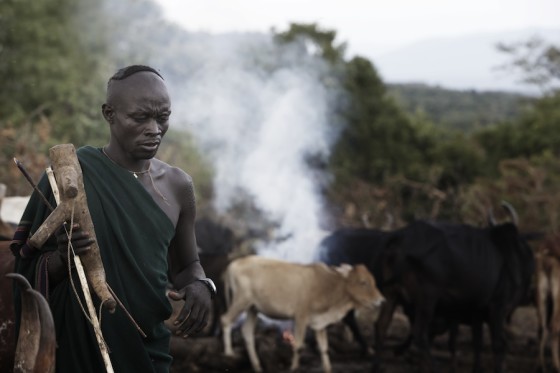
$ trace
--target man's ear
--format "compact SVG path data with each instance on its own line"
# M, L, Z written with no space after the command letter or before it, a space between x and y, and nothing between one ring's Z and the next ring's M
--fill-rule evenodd
M103 116L108 123L112 124L113 122L113 118L115 114L114 109L108 104L104 103L102 106L102 112Z

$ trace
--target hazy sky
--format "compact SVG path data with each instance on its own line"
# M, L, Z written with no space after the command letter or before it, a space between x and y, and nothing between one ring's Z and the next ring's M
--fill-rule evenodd
M359 54L372 57L422 39L453 36L482 32L536 27L541 28L560 28L560 0L474 0L464 1L442 0L392 0L388 1L362 0L208 0L204 1L176 0L155 0L163 6L166 17L193 31L223 32L228 31L268 31L272 26L281 31L287 29L290 22L308 23L315 22L324 27L336 30L340 40L348 42L350 54Z

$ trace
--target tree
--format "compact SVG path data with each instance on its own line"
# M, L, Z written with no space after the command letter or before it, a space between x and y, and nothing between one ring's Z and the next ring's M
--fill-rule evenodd
M275 36L278 41L285 43L298 43L310 55L315 55L324 59L330 63L335 65L343 61L346 48L346 43L335 44L336 38L336 31L332 30L322 29L316 24L300 24L292 23L288 31L276 33Z
M93 11L100 12L98 3L95 8L88 0L46 0L42 1L22 0L5 0L0 3L0 79L2 86L0 93L0 122L1 140L0 179L8 185L8 194L27 194L30 188L15 168L12 159L16 155L25 165L36 180L47 162L48 148L54 144L71 142L78 146L89 140L94 142L108 129L99 123L99 109L102 102L104 80L99 73L104 56L103 41L98 41L94 53L84 37L88 23L83 21L89 17L95 19ZM91 10L86 17L85 9Z
M413 127L405 115L387 94L385 86L373 65L369 60L361 57L356 57L346 63L344 79L344 87L348 96L348 100L342 112L346 124L333 151L331 162L331 167L337 176L343 179L350 177L358 177L366 182L382 183L387 176L411 170L414 163L423 157L415 147L415 135Z
M88 5L88 1L60 0L33 1L29 0L5 0L0 3L0 57L2 61L0 65L0 81L4 82L0 95L0 125L5 126L32 122L39 117L46 117L52 125L49 140L53 142L73 142L80 143L93 134L99 133L102 127L98 126L98 113L101 102L103 83L99 74L100 60L92 56L81 38L79 19L82 4Z
M497 45L498 49L503 52L511 55L513 61L501 67L518 71L522 74L522 79L525 83L536 85L546 92L554 91L560 89L560 48L555 45L546 43L542 38L536 36L528 40L509 44L501 43Z

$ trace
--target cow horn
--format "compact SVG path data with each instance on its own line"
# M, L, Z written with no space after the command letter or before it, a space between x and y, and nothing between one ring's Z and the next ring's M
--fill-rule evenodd
M515 210L511 204L504 200L501 203L502 207L508 211L512 220L513 224L517 226L518 224L518 216Z
M494 215L493 216L493 211L492 207L490 207L488 208L487 217L489 226L494 226L496 225L496 221Z
M394 225L394 219L395 221L393 214L389 212L387 212L385 213L386 219L385 226L385 230L389 230L393 229Z
M20 327L16 351L14 368L18 371L23 373L32 372L45 372L50 373L54 372L55 364L56 337L54 323L50 308L45 298L38 292L32 288L25 277L16 273L10 273L5 276L14 279L21 288L21 312Z
M361 216L362 223L365 228L371 228L371 223L369 215L367 212L363 212Z

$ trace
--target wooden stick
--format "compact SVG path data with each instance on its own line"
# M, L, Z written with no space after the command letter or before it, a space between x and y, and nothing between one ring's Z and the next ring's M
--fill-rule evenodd
M108 289L103 265L92 219L89 211L86 192L83 182L83 175L75 147L71 144L59 144L50 149L51 166L54 170L54 176L59 194L59 201L56 207L29 239L32 246L40 248L59 228L62 224L72 219L72 223L80 224L81 229L88 233L92 239L89 249L80 256L89 285L102 302L103 308L108 309L110 313L114 313L117 303Z
M108 353L107 347L103 338L100 326L93 303L87 280L80 257L77 255L73 255L74 262L79 278L87 305L88 310L91 319L98 344L104 361L107 373L113 373L114 371ZM51 167L48 167L46 172L56 200L57 204L60 202L60 196L56 181Z

